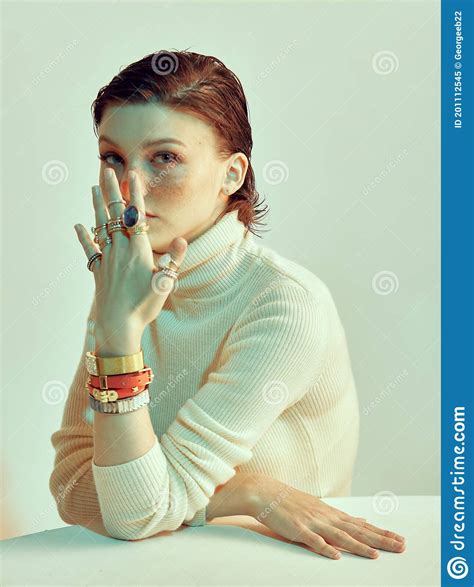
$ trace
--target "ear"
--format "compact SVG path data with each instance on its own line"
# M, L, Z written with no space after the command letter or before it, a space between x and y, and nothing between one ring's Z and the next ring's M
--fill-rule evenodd
M225 180L222 187L223 191L226 195L231 195L237 191L243 185L249 164L247 156L243 153L239 152L234 154L230 159Z

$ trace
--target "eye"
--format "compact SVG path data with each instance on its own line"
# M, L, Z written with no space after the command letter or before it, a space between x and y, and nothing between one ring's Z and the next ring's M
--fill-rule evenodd
M115 157L121 161L123 160L116 154L109 152L111 153L99 154L98 157L103 162L110 163L107 161L109 157ZM109 164L113 165L113 163L111 163Z
M180 156L170 152L158 152L153 155L153 159L159 157L163 157L164 159L163 163L168 164L173 162L176 163L180 160ZM114 162L111 163L107 160L111 157L119 160L119 163L123 163L123 159L119 156L112 152L108 152L103 154L99 154L98 157L101 160L114 166Z
M162 152L160 153L155 153L154 158L159 157L171 157L164 160L164 163L168 164L169 163L174 162L178 162L179 158L180 157L170 152Z

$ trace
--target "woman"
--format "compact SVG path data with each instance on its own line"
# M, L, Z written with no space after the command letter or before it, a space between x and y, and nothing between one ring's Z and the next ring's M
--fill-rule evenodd
M94 241L82 224L75 227L96 284L83 351L66 404L61 428L50 437L57 454L49 485L54 496L63 488L58 507L62 519L119 539L136 540L186 525L201 525L216 516L249 514L285 538L305 544L324 557L340 558L339 548L374 559L378 548L399 552L404 550L404 538L325 504L320 497L349 495L359 432L358 402L343 328L328 287L315 275L256 242L253 235L267 209L259 205L251 159L252 139L245 94L237 77L216 58L195 53L161 51L130 65L101 90L93 104L94 130L99 133L100 185L92 194L95 213ZM103 372L132 381L138 372L142 376L140 394L132 398L97 375L117 357L122 370ZM115 413L121 401L124 411Z

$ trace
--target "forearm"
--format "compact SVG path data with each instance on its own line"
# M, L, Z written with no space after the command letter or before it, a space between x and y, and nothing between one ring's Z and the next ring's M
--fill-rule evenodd
M98 466L105 466L126 463L142 456L151 449L155 441L155 435L147 406L126 414L108 414L94 413L94 463ZM257 493L257 474L238 472L227 483L219 486L211 498L206 510L206 518L208 522L213 518L236 515L254 515ZM141 336L139 332L134 332L113 337L107 336L97 327L96 332L96 355L104 357L118 356L134 354L141 349Z
M107 466L127 463L144 455L152 448L155 442L155 434L150 417L148 405L132 412L123 414L103 414L98 412L94 412L94 463L98 466ZM107 337L99 328L96 332L96 355L103 357L130 355L139 352L141 347L141 331L121 332L113 337Z

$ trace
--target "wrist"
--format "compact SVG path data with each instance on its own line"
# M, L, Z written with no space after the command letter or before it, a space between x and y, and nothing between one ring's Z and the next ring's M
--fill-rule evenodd
M260 474L256 473L249 473L246 478L245 483L245 498L247 513L247 515L257 519L260 514L261 514L263 501L262 491L262 487L258 480Z
M130 355L140 352L141 348L141 341L143 332L139 329L127 325L117 328L106 328L96 323L94 332L95 336L95 351L98 356L103 357L123 356Z
M228 482L218 487L208 503L206 512L207 520L212 520L213 518L237 515L244 515L253 516L254 512L258 512L258 506L260 503L258 496L258 488L253 474L249 473L237 472Z

